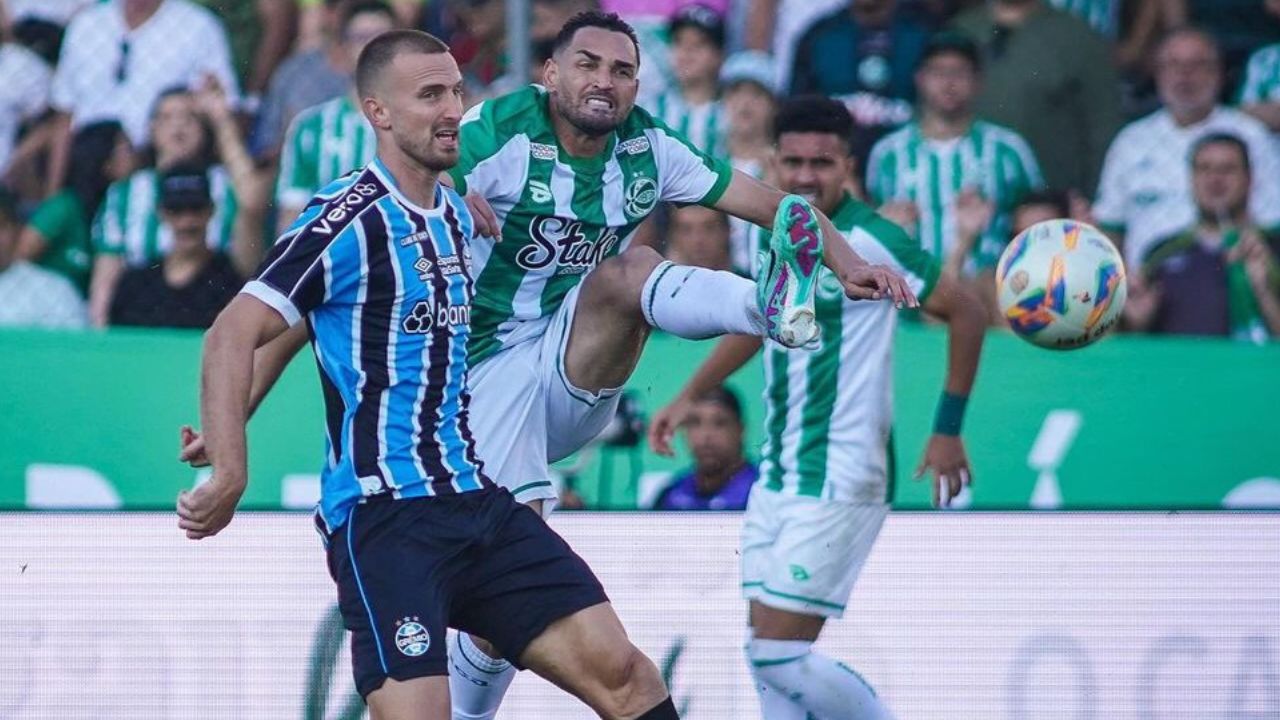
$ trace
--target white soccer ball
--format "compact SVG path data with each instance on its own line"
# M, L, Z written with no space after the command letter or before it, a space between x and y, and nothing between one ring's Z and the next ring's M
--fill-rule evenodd
M1106 334L1117 322L1127 296L1126 273L1122 257L1107 237L1093 226L1068 219L1055 219L1037 223L1014 238L1004 250L996 269L997 294L1000 311L1014 332L1035 345L1051 349L1074 349L1090 344Z

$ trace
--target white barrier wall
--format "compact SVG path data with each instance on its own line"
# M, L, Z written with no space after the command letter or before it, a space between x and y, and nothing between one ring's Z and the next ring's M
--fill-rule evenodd
M900 720L1280 719L1280 514L929 514L891 515L843 620L831 625L820 645L859 670L891 705ZM53 720L128 718L291 719L352 717L349 656L330 652L340 638L326 621L335 597L309 517L299 514L241 514L223 536L197 543L185 541L168 514L0 514L0 718ZM739 720L759 717L740 654L745 611L738 594L737 515L561 514L552 522L599 572L634 640L659 663L672 665L676 701L687 706L686 720ZM501 717L510 720L589 718L590 713L549 685L527 674L517 679Z

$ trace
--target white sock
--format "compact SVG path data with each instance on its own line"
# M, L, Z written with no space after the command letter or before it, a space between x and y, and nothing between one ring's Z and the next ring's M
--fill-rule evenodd
M762 680L750 660L750 650L753 637L752 630L748 628L747 639L744 649L748 654L748 665L760 703L762 720L807 720L808 714L805 708L794 702L788 697L772 687Z
M479 649L468 634L458 631L450 637L448 654L450 662L449 679L453 720L493 720L505 694L517 671L507 660L492 658Z
M762 682L806 710L820 720L891 720L892 716L878 699L872 689L856 672L835 660L811 651L812 642L754 639L748 645L748 654L755 676Z
M647 322L652 326L677 336L689 339L704 339L726 334L764 335L766 326L756 303L756 283L728 272L675 264L668 261L659 264L644 283L641 299L641 308Z

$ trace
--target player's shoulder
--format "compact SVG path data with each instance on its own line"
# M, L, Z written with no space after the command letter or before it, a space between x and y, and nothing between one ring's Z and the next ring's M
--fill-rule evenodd
M299 217L281 237L281 242L288 238L303 237L324 240L336 239L352 228L361 214L376 206L379 201L392 193L371 165L347 174L329 183L314 195Z
M542 86L531 84L497 97L487 99L470 108L464 115L461 122L465 126L480 121L490 130L506 135L512 135L521 133L530 134L549 127L545 101L546 90Z

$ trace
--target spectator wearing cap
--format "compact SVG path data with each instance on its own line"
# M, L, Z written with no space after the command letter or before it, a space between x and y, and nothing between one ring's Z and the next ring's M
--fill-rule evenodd
M772 123L776 110L775 73L771 57L759 51L741 51L730 56L723 65L720 76L722 103L728 126L727 149L730 161L734 168L758 179L764 178L772 152ZM729 252L731 269L745 276L749 275L752 258L750 236L754 225L748 221L730 216Z
M1274 133L1280 133L1280 41L1257 49L1249 58L1239 96L1239 103L1242 110L1261 121ZM1280 16L1280 0L1264 0L1265 9L1272 17L1272 25Z
M316 192L333 180L372 161L376 150L374 131L363 114L353 83L349 79L341 95L304 110L293 119L285 136L275 193L278 227L281 231L294 221ZM381 2L362 2L350 7L344 22L344 47L352 67L361 50L373 38L395 27L395 17L390 6Z
M727 118L719 98L719 76L724 57L725 29L723 17L708 5L690 4L679 9L670 24L671 51L670 58L676 82L653 101L650 108L654 115L683 136L697 148L714 157L726 156Z
M158 213L159 177L176 166L197 166L206 169L214 200L214 214L208 226L207 241L212 249L227 250L233 246L233 238L245 241L240 247L249 250L259 247L269 186L268 177L259 173L240 135L239 126L224 94L212 83L193 93L178 88L162 95L154 110L150 142L142 168L110 186L90 232L94 248L94 266L90 289L90 319L97 327L106 324L113 291L125 268L153 266L174 247L174 239ZM257 265L257 252L232 253L242 274L251 272Z
M1227 336L1240 341L1259 343L1280 335L1280 236L1260 229L1250 216L1251 166L1249 147L1240 137L1226 133L1209 133L1195 142L1189 159L1197 218L1189 227L1153 245L1129 280L1129 295L1123 312L1130 327L1151 332L1190 335Z
M1192 225L1196 218L1188 158L1195 141L1211 133L1228 132L1237 136L1247 144L1253 180L1250 204L1253 219L1265 227L1280 225L1280 158L1273 138L1264 125L1243 112L1218 104L1223 81L1221 61L1215 39L1201 30L1186 27L1170 34L1161 42L1156 55L1156 86L1163 108L1124 127L1108 149L1093 213L1097 221L1121 242L1126 261L1136 267L1155 241Z
M91 223L110 185L128 176L134 169L135 156L131 144L117 121L102 121L84 126L74 135L68 176L62 190L39 205L23 229L17 253L20 258L34 262L49 270L59 273L71 281L82 295L87 295L92 263Z
M744 428L740 401L732 391L719 386L697 399L684 426L686 440L694 460L694 467L678 475L659 495L654 505L656 510L708 510L739 511L745 509L751 488L759 476L758 468L746 458L743 445Z
M71 282L64 277L15 256L21 225L18 218L15 197L0 188L0 327L84 328L87 324L87 314L84 300Z
M845 102L855 119L855 135L851 140L852 152L860 167L866 167L867 156L875 141L910 118L915 92L912 76L930 35L928 29L901 10L898 0L852 0L847 7L819 21L803 34L797 47L790 85L791 95L817 93L832 96Z
M213 13L186 0L111 0L86 9L75 16L67 29L52 85L51 105L59 112L50 159L50 195L62 179L67 163L72 129L99 120L118 119L136 147L142 147L147 141L151 110L162 93L171 87L198 87L212 76L235 105L238 93L225 31Z
M868 195L884 215L898 222L930 253L943 262L944 273L957 277L983 277L987 283L1006 242L1010 211L1024 195L1043 186L1040 168L1027 143L1013 130L976 118L974 104L982 83L978 49L971 39L955 33L942 33L934 37L924 51L915 78L918 107L917 119L880 140L872 150L868 170Z
M1042 0L992 0L958 15L952 28L970 37L978 46L985 77L976 107L981 117L1010 128L1027 140L1044 170L1047 186L1057 189L1077 191L1092 196L1107 146L1121 123L1120 86L1108 43L1079 18L1046 5Z
M173 241L173 247L158 265L129 269L121 278L111 305L109 322L113 325L186 328L209 328L221 310L241 288L244 278L226 254L212 250L206 242L208 226L214 214L208 174L199 166L178 166L159 178L159 203L161 220Z

